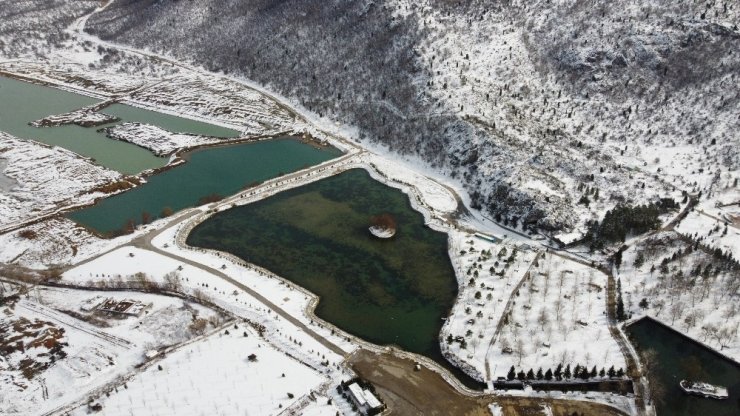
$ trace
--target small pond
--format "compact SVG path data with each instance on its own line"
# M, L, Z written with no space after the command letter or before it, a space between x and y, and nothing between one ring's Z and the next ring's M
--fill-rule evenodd
M658 416L693 416L697 415L728 416L740 415L740 365L712 351L679 333L651 319L641 319L625 329L641 356L651 350L656 354L654 376L648 380L652 383L659 383L663 392L662 397L656 401ZM728 388L729 398L725 400L718 400L686 395L677 384L684 378L691 378Z

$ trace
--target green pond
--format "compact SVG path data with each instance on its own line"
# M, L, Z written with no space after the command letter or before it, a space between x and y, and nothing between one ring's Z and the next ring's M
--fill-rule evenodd
M97 131L101 126L88 128L75 125L37 128L29 125L30 122L52 115L62 114L99 102L99 100L73 93L0 76L0 130L20 138L31 139L51 145L59 146L93 159L102 166L127 174L135 174L147 169L161 167L167 164L168 158L157 157L148 150L132 144L107 138L104 134ZM115 103L101 111L119 117L125 122L139 122L153 124L170 131L225 137L235 137L238 132L209 124Z
M740 414L740 365L715 353L692 340L661 324L649 319L643 319L627 327L626 330L639 353L643 355L650 350L654 350L656 359L654 374L649 380L650 383L659 383L663 392L661 399L656 401L656 408L659 416L690 416L694 415L735 416ZM729 395L728 400L718 400L687 395L679 388L679 382L683 379L693 379L727 387Z
M140 224L143 211L156 218L166 207L176 211L199 204L200 198L214 194L228 196L234 194L253 182L262 181L334 158L341 153L336 148L317 148L290 137L257 142L199 149L183 155L188 162L147 178L147 183L122 193L100 200L96 205L66 214L74 221L103 234L115 234L130 220Z
M405 194L372 179L365 170L356 169L294 189L285 191L261 201L218 213L193 229L186 240L189 245L229 252L249 262L262 266L320 296L320 301L315 311L318 316L350 333L380 345L394 344L408 351L428 356L451 370L466 383L479 387L443 359L440 352L438 339L443 320L453 305L457 292L456 278L449 258L447 236L426 226L422 215L412 208ZM389 212L395 219L398 226L396 236L386 240L375 238L368 231L370 216Z

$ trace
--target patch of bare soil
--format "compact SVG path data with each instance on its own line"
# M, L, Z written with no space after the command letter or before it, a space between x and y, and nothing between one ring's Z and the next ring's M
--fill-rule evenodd
M420 371L415 371L413 361L395 356L389 353L379 354L361 348L348 359L351 367L360 377L372 383L387 406L391 415L439 415L490 416L489 405L495 403L499 405L506 416L545 415L547 405L554 416L622 416L622 412L601 404L585 402L538 398L504 397L491 395L471 396L458 391L436 372L422 366Z

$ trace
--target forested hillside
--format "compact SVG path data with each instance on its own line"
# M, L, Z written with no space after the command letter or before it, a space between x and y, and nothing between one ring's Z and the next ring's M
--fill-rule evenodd
M655 0L531 1L420 1L261 0L147 1L118 0L89 20L87 31L107 40L151 49L210 69L249 78L287 97L326 120L358 128L360 139L384 144L396 152L421 156L429 165L463 182L475 207L507 224L544 230L585 233L587 220L597 219L617 205L636 206L667 197L680 201L681 192L708 191L739 169L740 96L737 87L740 70L739 4L729 1L668 2Z

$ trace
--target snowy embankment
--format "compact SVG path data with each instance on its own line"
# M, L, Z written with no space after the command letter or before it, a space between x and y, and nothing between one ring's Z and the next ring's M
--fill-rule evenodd
M58 211L59 207L85 204L104 194L90 191L96 187L122 179L122 174L104 168L72 152L61 148L48 146L34 141L19 139L4 133L0 132L0 157L8 162L2 173L15 181L16 185L6 192L0 193L0 232L6 226Z
M190 147L213 144L226 141L215 137L211 137L192 134L170 132L154 125L138 123L123 123L104 129L106 136L111 139L128 142L149 150L157 156L168 156L178 150Z
M150 108L167 113L175 113L183 116L204 120L240 130L244 136L261 136L294 129L296 121L292 113L267 96L229 78L212 74L206 74L193 71L183 71L179 74L168 78L166 82L157 83L134 93L121 102Z
M733 224L723 218L711 215L700 208L696 208L676 227L676 231L702 243L714 249L719 249L723 252L731 253L734 258L740 259L740 224ZM736 206L738 209L738 214L740 214L740 206Z
M9 336L24 344L23 350L6 349L3 355L3 374L0 387L0 413L11 415L42 414L65 406L71 402L85 402L89 392L135 371L135 366L145 361L147 351L187 341L197 335L192 324L202 319L204 332L219 324L221 317L210 309L175 298L135 292L103 292L50 288L37 288L30 299L11 300L3 309L7 312L0 317L0 327L10 331ZM108 298L117 301L128 299L140 302L146 307L140 316L116 316L96 313L93 308ZM62 352L56 352L52 366L46 364L55 345ZM23 374L33 368L34 377L30 378ZM13 286L4 283L4 288L13 292Z
M98 112L90 108L84 108L67 113L56 115L51 115L35 121L29 124L35 127L51 127L71 124L75 124L84 127L92 127L119 121L118 117L113 116Z
M615 277L620 279L625 310L628 316L635 318L641 315L649 315L680 332L717 350L735 360L740 362L740 339L738 335L738 324L736 318L740 309L740 277L737 270L732 270L727 261L717 259L714 255L682 239L675 232L660 232L630 247L623 254L622 262Z

